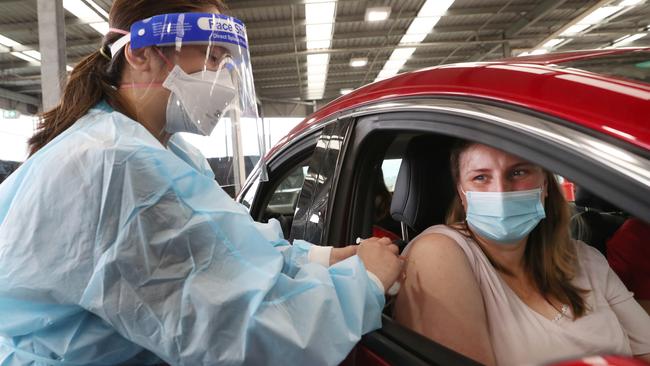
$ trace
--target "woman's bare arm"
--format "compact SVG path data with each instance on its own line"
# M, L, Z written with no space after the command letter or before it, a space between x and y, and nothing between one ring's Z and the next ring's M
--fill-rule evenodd
M435 341L488 366L495 365L495 360L489 337L486 314L480 289L466 256L460 247L449 237L438 234L431 234L422 237L412 244L407 257L406 270L406 278L395 303L395 319L400 323Z

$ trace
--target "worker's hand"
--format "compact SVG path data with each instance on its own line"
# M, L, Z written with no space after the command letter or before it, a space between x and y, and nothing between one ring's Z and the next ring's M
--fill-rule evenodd
M332 265L344 260L357 254L358 245L351 245L341 248L333 248L330 255L329 264Z
M399 249L396 245L392 244L391 240L387 238L371 238L362 241L356 252L363 262L367 270L377 276L382 283L385 290L389 289L401 275L403 264L403 260L398 257Z

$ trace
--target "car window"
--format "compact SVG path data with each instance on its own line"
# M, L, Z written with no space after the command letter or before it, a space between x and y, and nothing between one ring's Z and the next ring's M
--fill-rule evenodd
M341 119L327 125L320 136L309 163L309 168L305 176L303 189L300 193L295 213L295 219L292 226L290 239L301 239L316 244L323 244L328 243L328 234L325 230L328 226L330 202L330 194L337 183L339 165L350 136L352 123L350 119Z
M262 201L266 203L261 209L261 221L266 222L270 219L276 219L280 222L285 239L289 237L295 211L303 186L308 167L308 159L289 169L289 171L275 181L274 188L270 190L267 198Z
M296 168L287 176L283 179L273 193L265 210L267 216L278 214L285 215L292 215L295 209L299 195L301 191L307 171L307 165L306 164Z

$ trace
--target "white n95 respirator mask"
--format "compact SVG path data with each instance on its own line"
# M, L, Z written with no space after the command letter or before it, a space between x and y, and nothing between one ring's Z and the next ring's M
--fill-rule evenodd
M212 133L219 121L231 106L236 96L236 90L232 78L231 73L223 69L219 71L202 71L188 75L177 64L163 83L163 87L171 91L166 110L166 131L171 134L179 132L185 132L208 136Z

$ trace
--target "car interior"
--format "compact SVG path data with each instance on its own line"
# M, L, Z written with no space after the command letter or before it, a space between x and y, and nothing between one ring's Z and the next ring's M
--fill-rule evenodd
M391 218L400 225L399 235L407 243L428 227L444 223L448 209L456 193L449 171L449 150L456 139L448 136L427 134L397 137L387 150L384 159L401 159L401 164L394 186L390 208ZM571 229L573 238L586 242L606 255L606 242L610 238L629 216L625 212L583 188L577 188L575 202L570 203L574 212ZM366 233L370 224L370 214L363 229Z

